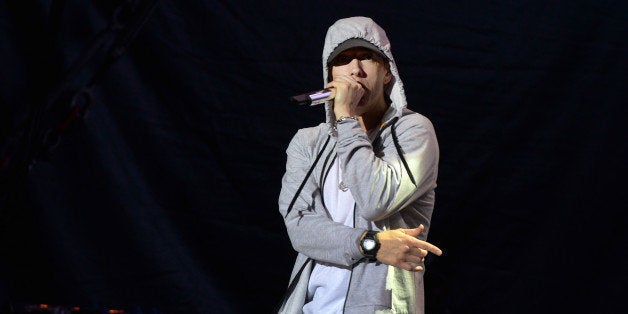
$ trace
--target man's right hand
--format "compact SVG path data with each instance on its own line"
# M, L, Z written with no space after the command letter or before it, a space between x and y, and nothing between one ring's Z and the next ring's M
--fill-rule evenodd
M423 241L416 238L423 232L424 228L422 224L418 227L413 229L398 229L379 232L377 236L380 243L380 247L376 255L377 260L383 263L411 271L422 271L424 267L420 266L429 252L439 256L442 255L442 250L429 242Z

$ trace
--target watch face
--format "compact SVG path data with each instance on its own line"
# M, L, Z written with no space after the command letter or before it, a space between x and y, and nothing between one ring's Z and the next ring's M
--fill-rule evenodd
M375 248L376 244L376 242L372 239L366 239L363 241L363 245L364 249L369 251Z

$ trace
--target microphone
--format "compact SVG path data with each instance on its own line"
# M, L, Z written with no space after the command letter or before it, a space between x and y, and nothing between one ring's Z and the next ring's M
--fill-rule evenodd
M312 106L324 103L325 102L334 98L335 94L332 89L326 88L325 89L307 93L302 94L291 97L290 101L299 105L307 105Z

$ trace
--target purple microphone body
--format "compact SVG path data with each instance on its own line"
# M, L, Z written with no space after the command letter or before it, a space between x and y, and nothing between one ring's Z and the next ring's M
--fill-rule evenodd
M326 88L326 89L321 90L303 94L297 95L290 98L291 101L299 105L308 105L312 106L316 105L321 104L333 98L333 93L331 89Z

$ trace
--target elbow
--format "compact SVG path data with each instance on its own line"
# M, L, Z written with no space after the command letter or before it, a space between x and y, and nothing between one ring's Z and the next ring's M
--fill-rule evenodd
M387 207L385 206L369 206L367 203L366 206L360 206L359 215L364 219L368 221L377 221L382 219L385 218L387 211Z
M378 193L372 190L368 197L363 199L355 198L358 212L361 217L369 221L377 221L386 218L396 207L398 195L397 196L398 189L382 189L382 191Z

